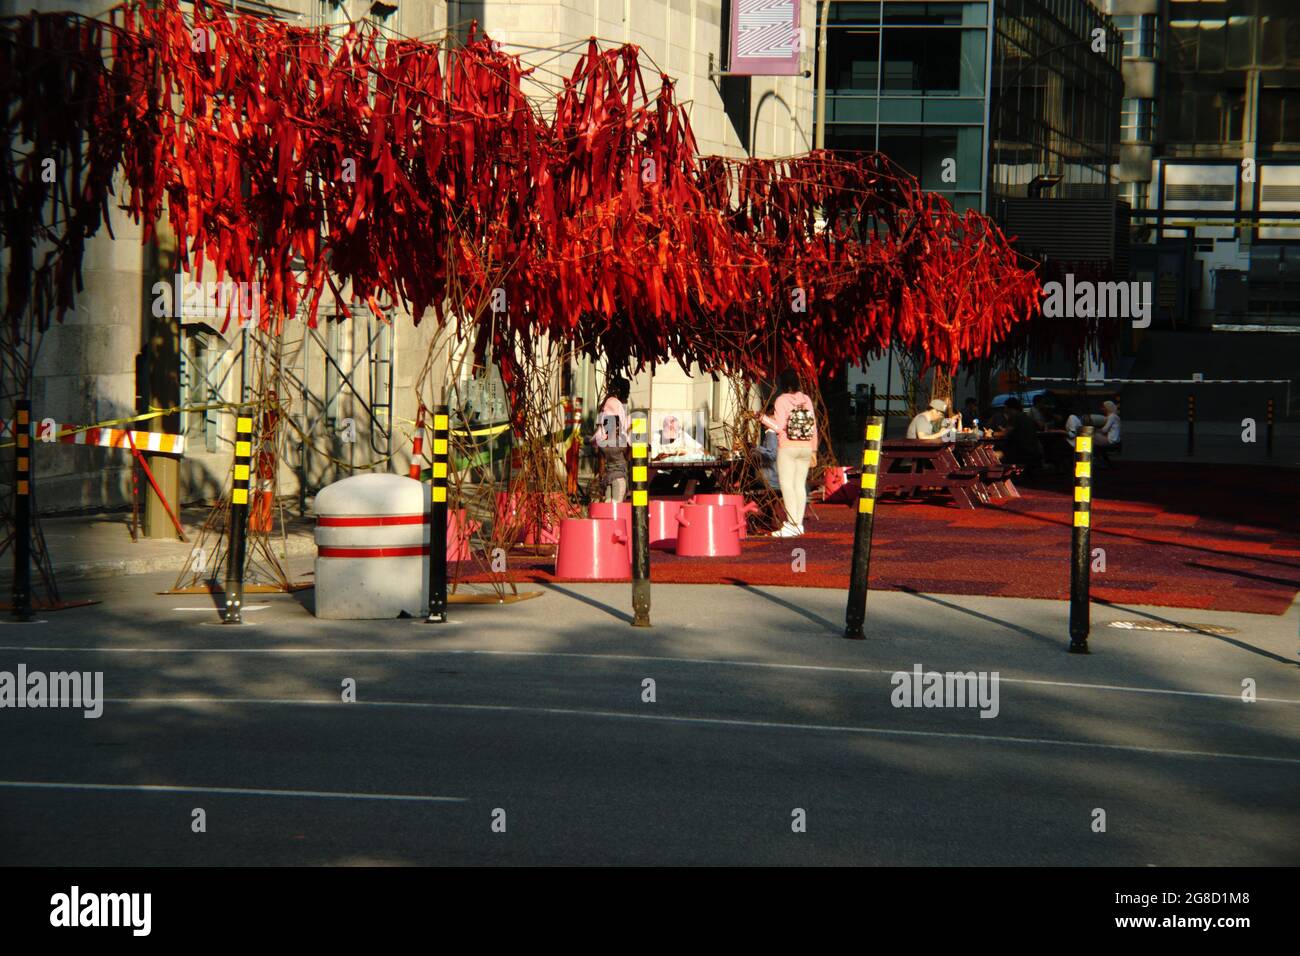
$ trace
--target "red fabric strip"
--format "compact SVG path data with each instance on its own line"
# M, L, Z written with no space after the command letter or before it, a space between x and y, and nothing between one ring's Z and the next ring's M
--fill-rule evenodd
M381 558L421 556L427 553L427 547L423 545L415 546L364 548L352 548L325 546L319 547L317 551L318 557L331 558Z
M422 514L412 514L408 515L364 516L318 516L318 527L367 527L422 524L426 522L426 517Z

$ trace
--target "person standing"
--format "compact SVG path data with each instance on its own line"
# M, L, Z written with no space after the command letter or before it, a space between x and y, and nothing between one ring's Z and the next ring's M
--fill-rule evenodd
M626 404L630 394L630 383L624 378L616 377L610 382L606 397L600 407L594 439L604 459L606 496L608 501L621 502L625 500L628 484L627 449L628 444L629 418Z
M776 463L780 489L787 516L785 524L772 533L772 537L797 537L804 533L803 522L807 500L807 478L818 448L818 432L813 400L801 390L798 378L793 370L787 369L780 374L772 414L763 416L762 423L777 434L777 452Z

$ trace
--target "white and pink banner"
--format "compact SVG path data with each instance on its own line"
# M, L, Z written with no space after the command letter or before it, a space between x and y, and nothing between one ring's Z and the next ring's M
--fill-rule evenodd
M800 62L801 47L800 26L801 0L731 0L730 62L728 72L746 75L797 75L801 73Z

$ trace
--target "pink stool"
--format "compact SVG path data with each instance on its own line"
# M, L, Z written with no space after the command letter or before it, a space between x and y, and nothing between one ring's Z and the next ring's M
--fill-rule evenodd
M560 525L554 574L561 578L583 580L624 580L631 578L631 551L624 525L616 519L579 519L565 518Z
M732 505L736 507L741 519L739 536L743 541L747 536L747 515L760 512L759 506L754 501L746 502L742 494L703 494L694 496L686 503L696 505L704 505L723 506Z
M630 542L632 506L629 502L592 502L589 506L589 517L593 519L613 519L621 522L625 532Z
M496 495L495 524L498 536L510 545L521 541L526 544L554 544L558 542L557 517L571 513L568 501L562 493L554 492L544 495L540 492L527 492L516 489L509 492L500 491Z
M847 467L839 466L826 469L823 479L823 500L828 503L835 502L848 502L852 501L848 488L849 480Z
M679 510L677 519L679 524L676 553L681 556L696 557L740 556L740 527L744 524L735 505L694 505L686 504Z
M684 503L679 500L668 500L656 499L649 501L649 543L651 548L671 549L676 547L679 526L676 518Z
M446 545L447 560L452 562L469 560L471 556L470 539L472 534L479 530L481 523L467 518L466 509L457 509L448 513Z

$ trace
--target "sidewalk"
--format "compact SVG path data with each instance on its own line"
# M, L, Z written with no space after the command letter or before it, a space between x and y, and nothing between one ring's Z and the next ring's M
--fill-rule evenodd
M130 532L130 514L125 512L41 518L41 524L56 581L168 571L179 574L189 557L210 508L192 505L182 509L180 516L189 543L182 542L173 534L164 540L141 537L133 543ZM314 554L313 518L287 517L286 541L277 534L271 540L278 556L289 557ZM12 559L0 561L0 591L4 591L12 580Z

